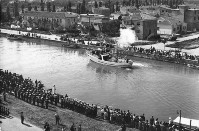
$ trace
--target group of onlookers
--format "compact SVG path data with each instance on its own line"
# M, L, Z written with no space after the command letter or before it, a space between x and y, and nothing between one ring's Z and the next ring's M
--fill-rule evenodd
M62 108L66 108L70 110L72 110L85 115L92 118L96 118L105 120L105 121L119 125L123 125L121 127L124 131L126 128L126 126L131 128L135 128L140 130L143 131L173 131L176 129L180 129L185 131L188 129L180 127L177 125L175 125L170 119L169 123L165 122L160 122L157 117L157 119L154 119L152 115L152 117L149 121L145 119L145 115L138 115L132 114L129 110L127 111L123 111L119 109L114 109L107 106L103 107L100 107L96 105L86 103L86 102L68 97L67 93L65 96L57 94L53 94L51 90L44 90L44 86L41 82L36 80L34 83L30 78L23 78L23 76L18 74L9 72L6 70L7 71L0 70L0 93L3 93L4 99L6 102L6 93L8 93L14 95L15 97L34 105L40 106L40 107L48 109L48 104L52 104L56 106L60 106ZM0 106L0 110L5 113L9 115L9 111L7 108ZM60 118L58 114L55 115L56 124L60 124ZM50 126L47 122L44 127L45 127L46 131L49 131ZM73 130L74 124L72 127L71 125L71 130ZM23 116L23 113L20 115Z
M151 48L147 49L140 47L133 46L132 48L128 48L128 50L130 50L136 53L139 53L144 54L148 56L150 56L150 55L157 59L160 59L165 58L163 59L168 60L172 62L180 62L185 63L187 59L188 60L197 61L196 64L199 64L199 58L196 56L192 55L188 55L187 53L179 51L175 50L177 51L168 50L170 51L166 50L158 50L151 46ZM187 64L189 64L188 62Z

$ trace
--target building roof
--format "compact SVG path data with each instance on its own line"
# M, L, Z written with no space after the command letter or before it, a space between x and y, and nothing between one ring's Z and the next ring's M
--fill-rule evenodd
M159 20L163 22L159 22L158 24L166 25L170 24L171 25L178 25L184 23L179 20L175 18L171 17L161 17L158 19L161 19ZM162 20L163 20L164 21L162 21Z
M22 16L30 16L37 17L52 18L58 19L69 18L73 18L78 17L78 15L70 12L71 13L67 12L53 12L39 11L30 11L32 12L27 12L22 14Z
M167 9L172 10L172 8L169 8L171 7L164 5L162 5L159 7Z
M107 10L111 10L109 8L103 7L99 7L98 8L94 8L94 9Z
M140 13L135 15L123 16L122 19L125 20L143 20L141 21L148 20L157 20L157 18L143 13Z
M156 20L157 18L147 14L141 13L141 15L142 19L147 20Z

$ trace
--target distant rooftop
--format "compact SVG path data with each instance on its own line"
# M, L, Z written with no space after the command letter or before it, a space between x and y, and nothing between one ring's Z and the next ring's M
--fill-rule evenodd
M65 18L69 18L78 17L78 15L74 13L68 12L54 12L40 11L32 11L24 13L23 12L22 16L29 16L40 17L49 18L53 18L58 19L59 18L60 19Z

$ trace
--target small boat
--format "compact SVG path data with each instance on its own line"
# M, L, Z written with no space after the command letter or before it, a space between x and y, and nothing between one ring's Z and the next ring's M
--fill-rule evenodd
M12 40L21 40L23 39L19 36L12 34L11 34L7 36L7 39Z
M131 68L133 67L133 63L132 61L128 59L124 60L125 59L119 59L112 57L113 56L109 53L105 53L103 54L99 53L100 51L101 50L97 50L95 51L88 51L86 52L90 59L90 60L99 64L110 66L114 67L127 68Z

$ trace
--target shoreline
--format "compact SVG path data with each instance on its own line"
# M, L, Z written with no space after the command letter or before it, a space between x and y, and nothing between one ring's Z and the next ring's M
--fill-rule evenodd
M128 127L126 131L148 131L144 127L148 126L148 128L154 128L153 131L160 125L167 129L170 128L176 128L177 125L175 123L171 124L162 121L151 124L148 120L146 120L144 115L134 115L128 111L127 112L117 109L111 108L107 106L103 107L99 107L96 111L96 115L93 116L93 111L95 111L93 107L98 107L95 105L86 103L76 99L71 98L67 96L63 97L63 94L59 94L53 95L39 86L44 84L40 83L37 87L37 82L34 83L30 78L24 78L20 75L6 71L0 71L0 81L0 86L3 82L3 86L0 87L0 93L6 92L6 99L2 105L10 109L10 113L14 116L18 118L20 117L20 113L23 112L25 117L25 121L37 126L43 129L44 124L47 122L49 123L52 130L50 131L60 131L63 127L67 130L69 130L72 123L75 123L76 127L80 124L82 125L82 131L114 131L119 130L123 122ZM56 113L60 116L61 120L59 125L55 125L55 115ZM11 86L8 86L6 83L10 81ZM48 107L46 107L46 101L49 101ZM42 101L43 98L46 99L44 103ZM106 112L110 112L109 116ZM7 77L8 79L2 79ZM6 81L4 85L4 80ZM13 86L16 84L18 86ZM5 96L5 93L2 94ZM36 100L33 98L36 97ZM13 83L15 80L15 84ZM39 94L36 92L40 92Z
M178 59L173 57L163 56L165 55L160 56L156 54L143 52L137 51L138 52L133 51L129 51L123 50L119 52L122 55L126 55L130 57L133 56L141 58L149 59L154 60L166 62L179 64L184 65L190 68L197 69L199 69L199 61L199 57L197 58L198 60L184 59ZM59 46L66 47L64 46L68 44L68 41L64 41L59 39L62 37L54 35L49 35L41 34L37 33L25 32L13 30L3 29L0 28L0 33L3 34L10 34L10 31L12 31L12 35L13 34L21 36L25 36L29 33L29 36L25 37L23 37L26 41L27 39L44 40L48 40L48 41L56 43L56 46ZM85 44L77 44L83 49L93 48L94 49L101 48L100 46L92 45L88 45L88 42L90 41L85 41ZM70 41L77 43L78 39L73 38L69 38ZM199 38L193 38L195 39L186 40L188 41L192 41L197 39ZM177 43L186 42L187 41L185 41L181 41ZM172 46L175 44L169 44L171 45L166 45L168 46ZM142 50L144 50L146 51L147 49L142 48ZM96 41L92 43L96 43L98 41ZM138 45L136 44L134 47L135 47ZM162 49L161 52L163 52ZM53 36L55 37L50 37ZM145 43L147 42L142 42ZM39 39L38 37L39 35ZM181 53L183 53L182 51Z

